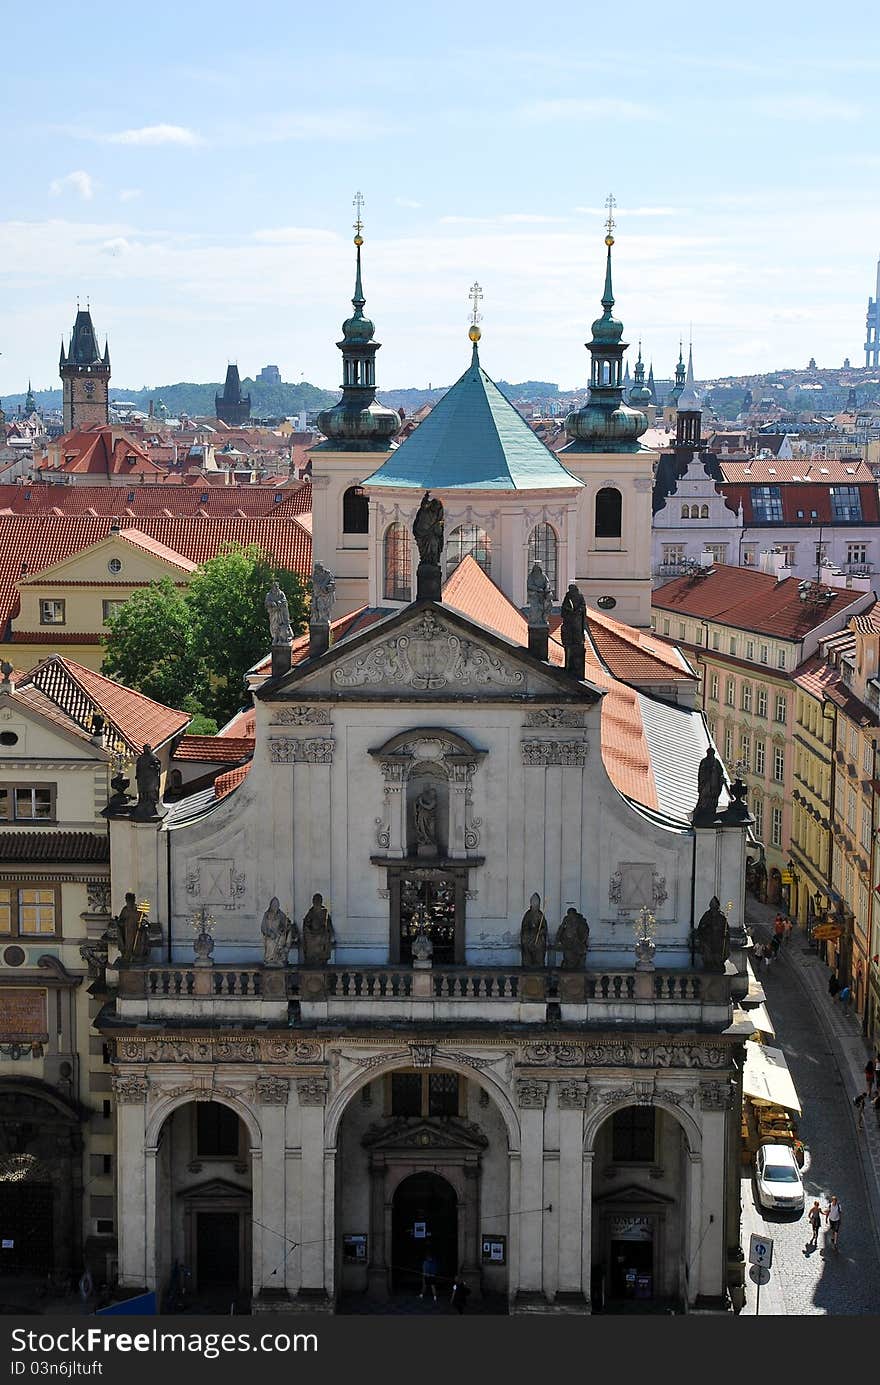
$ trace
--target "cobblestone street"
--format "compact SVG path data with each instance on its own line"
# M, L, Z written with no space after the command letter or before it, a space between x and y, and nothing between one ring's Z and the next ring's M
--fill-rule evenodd
M817 1250L806 1252L810 1231L805 1216L762 1211L756 1203L753 1181L744 1165L742 1189L742 1242L747 1254L750 1234L756 1231L774 1237L774 1259L770 1283L761 1289L760 1315L865 1314L880 1312L880 1136L873 1113L866 1114L864 1131L858 1132L852 1098L864 1085L863 1070L866 1052L856 1019L844 1015L827 994L828 969L798 930L760 978L777 1035L773 1043L784 1051L803 1110L798 1129L807 1150L803 1173L807 1205L818 1197L823 1208L832 1192L840 1198L842 1214L839 1252L825 1245L824 1219ZM756 941L769 938L773 912L749 899L746 912ZM747 1278L746 1314L755 1314L757 1287Z

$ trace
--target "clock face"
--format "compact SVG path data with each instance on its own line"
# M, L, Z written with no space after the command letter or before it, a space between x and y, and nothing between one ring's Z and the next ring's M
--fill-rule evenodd
M86 380L84 387L85 394L90 398L93 396L95 388L95 383L91 380Z

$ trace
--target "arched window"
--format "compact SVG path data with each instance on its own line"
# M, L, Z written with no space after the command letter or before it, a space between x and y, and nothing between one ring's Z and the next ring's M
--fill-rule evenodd
M684 503L681 507L681 519L686 520L690 518L690 506Z
M535 526L530 534L528 544L527 572L529 572L536 561L540 563L550 583L554 598L558 598L557 575L557 559L558 543L556 534L552 526L546 523L542 523Z
M386 530L384 540L384 595L386 599L398 601L411 601L411 565L410 536L407 527L401 523L392 523Z
M700 518L705 519L709 519L709 508L708 504L704 504L701 508L700 514Z
M447 578L467 555L471 555L485 573L489 576L491 565L491 541L487 533L477 525L464 525L456 528L449 535L447 542L447 555L446 572Z
M617 538L621 537L622 509L622 497L620 491L615 488L605 487L598 491L596 497L595 520L595 538Z
M343 533L364 534L369 533L369 516L368 499L362 487L358 486L352 486L345 491L342 502L343 528Z

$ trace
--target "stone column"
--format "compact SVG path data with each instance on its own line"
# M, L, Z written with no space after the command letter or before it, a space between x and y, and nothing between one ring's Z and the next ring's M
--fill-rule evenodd
M698 1277L692 1270L691 1293L696 1289L698 1300L708 1307L724 1305L726 1284L725 1208L726 1132L731 1100L730 1084L726 1081L703 1084L700 1089L700 1101L702 1120L702 1158L700 1163L693 1163L691 1173L696 1192L694 1202L699 1201L699 1230L696 1244L700 1244Z
M559 1251L557 1304L587 1312L589 1283L584 1284L583 1237L584 1203L583 1146L584 1111L587 1100L586 1082L568 1081L558 1085L560 1169L559 1202Z
M255 1090L262 1132L261 1191L260 1226L253 1226L254 1274L254 1292L263 1297L287 1297L285 1287L285 1267L289 1249L285 1235L286 1217L286 1174L285 1141L286 1110L289 1096L289 1078L264 1074L256 1079Z
M384 1161L371 1163L370 1172L370 1199L368 1291L370 1298L378 1302L386 1302L388 1298L388 1274L385 1251L385 1187L386 1167Z
M592 1190L594 1150L583 1152L582 1175L582 1228L581 1249L582 1279L588 1312L592 1312L592 1269L593 1263L592 1240Z
M514 1311L538 1311L547 1304L543 1289L543 1266L544 1120L548 1083L539 1081L518 1081L516 1090L517 1102L520 1109L521 1139L519 1269L519 1284Z
M471 1290L472 1297L476 1302L482 1295L479 1249L480 1193L480 1168L478 1163L466 1163L463 1170L464 1178L465 1200L464 1216L465 1216L463 1262L461 1268Z
M328 1306L324 1272L324 1243L325 1235L324 1212L325 1197L324 1160L324 1119L328 1082L324 1077L306 1077L297 1079L297 1091L299 1100L302 1155L301 1192L302 1215L301 1280L298 1298L308 1300L310 1309Z
M147 1264L147 1231L148 1219L145 1145L147 1080L139 1076L114 1076L113 1084L116 1107L117 1147L117 1185L120 1190L118 1205L119 1282L121 1286L135 1288L155 1287L155 1263ZM155 1176L155 1159L151 1167ZM154 1196L151 1200L155 1212Z

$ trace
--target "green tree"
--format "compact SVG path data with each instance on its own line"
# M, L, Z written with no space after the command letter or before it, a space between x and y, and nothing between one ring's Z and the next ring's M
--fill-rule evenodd
M249 668L267 653L270 644L265 603L266 592L276 576L288 599L291 622L295 634L304 629L308 608L307 588L295 572L277 571L258 547L243 548L235 546L204 563L194 575L185 597L191 616L194 635L193 657L196 668L203 670L203 680L196 691L202 711L222 725L241 707L246 697L244 675Z
M198 710L191 700L204 681L204 675L196 664L193 616L185 595L168 578L137 591L109 617L102 668L103 673L161 703L177 708Z

